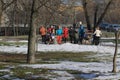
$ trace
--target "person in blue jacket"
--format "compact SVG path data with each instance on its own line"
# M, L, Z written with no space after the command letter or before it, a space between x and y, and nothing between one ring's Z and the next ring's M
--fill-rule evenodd
M61 27L59 25L57 31L56 29L57 39L57 43L60 44L62 43L62 34L63 32Z
M80 26L78 30L78 34L80 43L82 44L84 38L85 32L84 25L83 27L82 22L80 22Z

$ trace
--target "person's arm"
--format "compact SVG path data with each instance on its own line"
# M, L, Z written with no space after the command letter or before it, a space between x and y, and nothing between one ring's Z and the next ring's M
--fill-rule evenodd
M85 34L85 29L83 25L83 31Z
M61 28L61 34L63 34L63 30Z
M56 35L58 35L58 30L56 30Z
M100 30L100 35L102 35L102 32Z
M80 27L78 30L78 34L80 34Z
M94 36L96 34L96 30L93 34Z

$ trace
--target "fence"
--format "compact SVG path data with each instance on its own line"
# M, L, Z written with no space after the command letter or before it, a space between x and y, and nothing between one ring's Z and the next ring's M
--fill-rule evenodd
M29 27L0 27L0 36L14 36L27 35L29 34ZM37 35L39 33L39 29L37 29Z

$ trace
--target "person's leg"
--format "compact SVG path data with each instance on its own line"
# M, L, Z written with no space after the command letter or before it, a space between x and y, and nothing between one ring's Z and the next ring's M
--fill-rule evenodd
M85 33L81 34L81 43L82 45L83 41L85 34L83 34Z
M92 44L94 45L95 44L96 36L94 34L93 37Z
M62 36L59 36L59 44L63 43L62 42Z
M95 45L98 45L99 43L99 37L95 37Z
M43 37L43 35L41 35L42 40L42 44L44 42Z
M82 36L81 39L81 45L83 42L84 36Z
M82 43L82 39L81 35L79 35L79 39L78 40L81 45Z
M82 37L80 37L80 42L82 45Z
M45 45L46 43L46 35L43 35L43 41Z
M76 37L74 35L74 44L76 44Z
M59 43L59 36L57 36L57 43Z
M65 36L64 41L64 43L66 43L66 39L67 40Z
M96 44L97 42L97 45L99 45L100 37L97 37L96 41L97 40Z
M65 43L65 37L62 38Z
M83 40L81 35L80 37L79 35L79 40L81 45L82 44L82 40Z
M72 36L70 36L70 41L72 44Z

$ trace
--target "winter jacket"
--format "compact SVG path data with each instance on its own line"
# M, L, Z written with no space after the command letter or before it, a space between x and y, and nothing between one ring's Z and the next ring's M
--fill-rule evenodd
M41 27L40 30L41 35L46 35L46 29L43 27Z
M78 31L79 36L84 36L85 32L84 26L80 25L80 27Z
M68 38L68 28L65 27L63 30L63 36L64 38Z
M100 37L102 33L100 30L96 30L94 33L94 34L96 37Z
M77 32L74 28L70 28L69 31L69 36L71 37L75 37L75 36Z
M63 32L62 29L58 29L56 32L57 35L62 35Z

